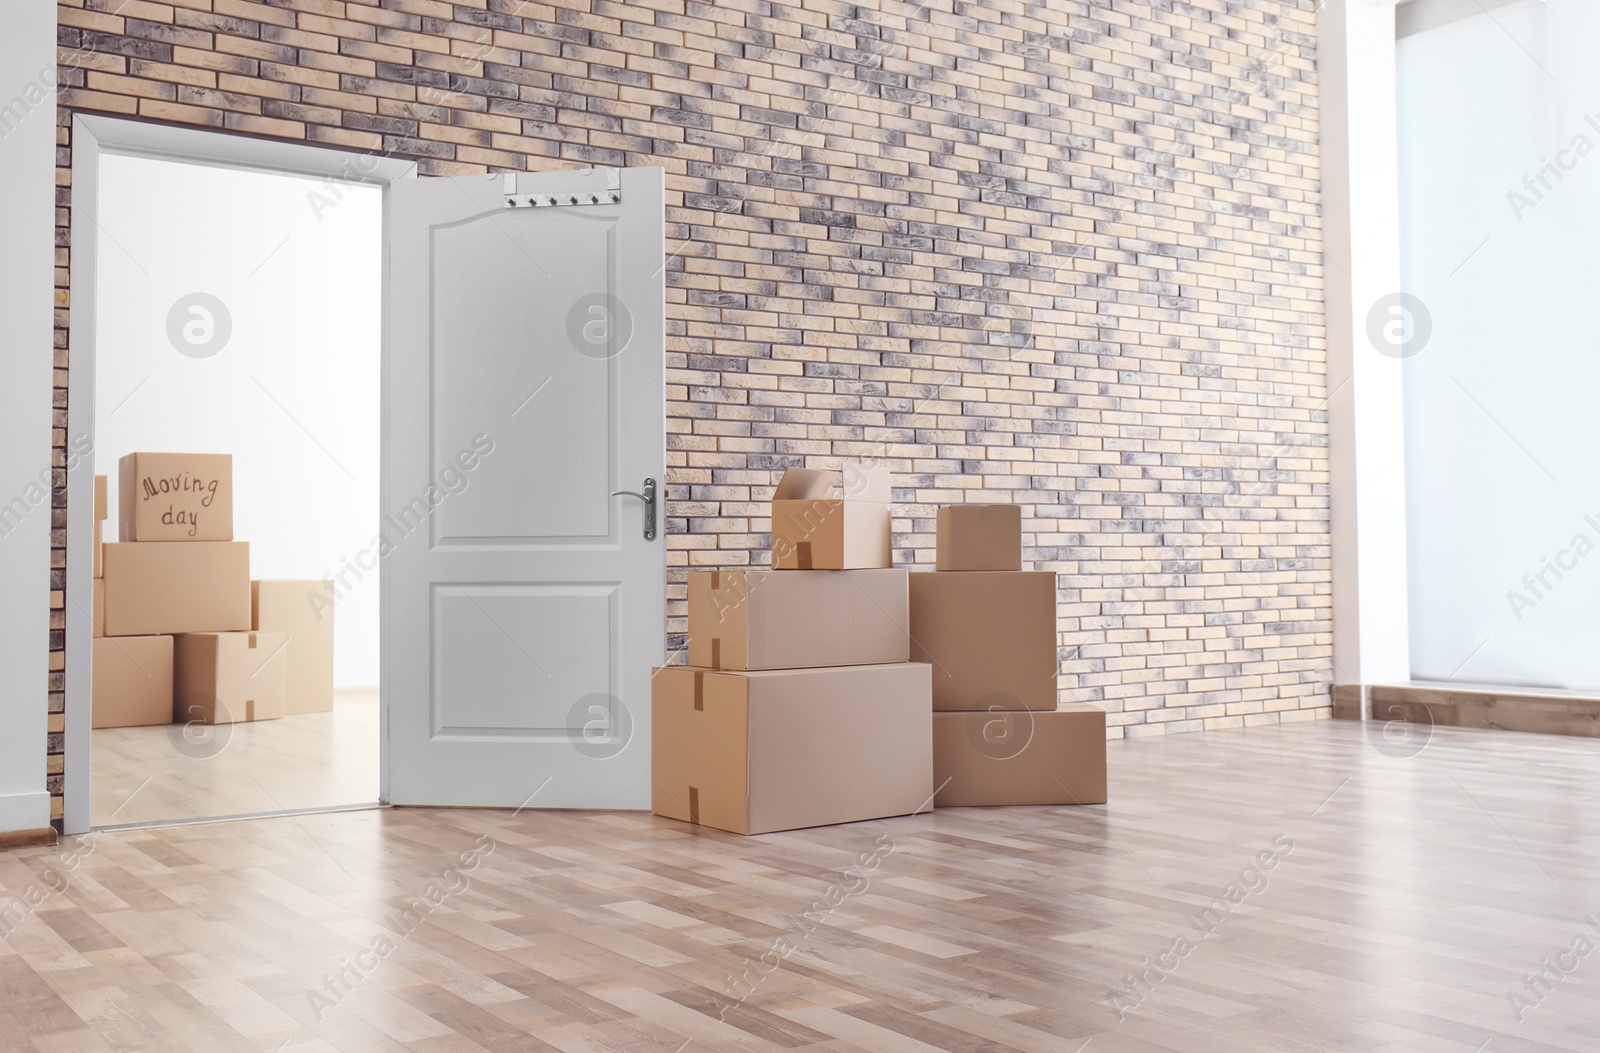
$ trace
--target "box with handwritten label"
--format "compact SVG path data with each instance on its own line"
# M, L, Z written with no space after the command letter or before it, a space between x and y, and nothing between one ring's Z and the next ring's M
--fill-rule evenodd
M136 452L122 457L119 462L119 540L125 542L229 541L233 539L232 455L224 454Z

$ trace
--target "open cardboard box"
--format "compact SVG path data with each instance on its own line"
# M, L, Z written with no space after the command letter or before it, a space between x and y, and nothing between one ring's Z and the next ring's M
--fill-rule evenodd
M891 531L892 475L886 467L846 462L839 471L787 468L773 495L771 520L771 557L774 570L846 570L891 567Z

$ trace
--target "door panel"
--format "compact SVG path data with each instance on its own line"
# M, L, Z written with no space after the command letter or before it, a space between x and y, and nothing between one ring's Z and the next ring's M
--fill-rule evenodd
M604 652L589 646L589 641L609 638L616 633L615 604L619 590L613 585L545 585L435 586L433 725L435 735L489 734L520 735L532 741L567 740L570 702L583 697L597 684L616 694Z
M435 520L438 540L489 539L536 542L553 536L600 537L610 535L613 504L606 491L582 483L603 477L614 460L616 360L576 353L564 334L570 306L594 290L616 296L618 276L614 271L616 217L575 218L550 208L490 213L434 233L433 335L435 461L443 463L480 431L486 417L501 421L496 457L484 465L486 486L474 487L441 508ZM565 500L539 500L542 493L565 493Z
M389 230L384 501L389 546L383 562L384 798L399 804L646 808L649 803L649 671L664 655L665 558L662 539L645 540L640 501L611 494L664 476L664 323L662 173L658 168L517 175L419 180L393 184L388 201ZM527 206L530 195L567 204Z

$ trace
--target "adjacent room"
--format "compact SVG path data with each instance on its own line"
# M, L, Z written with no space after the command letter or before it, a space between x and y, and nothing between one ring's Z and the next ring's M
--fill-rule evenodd
M288 174L108 152L99 156L96 260L94 305L95 424L92 461L108 495L98 529L110 547L98 564L93 675L92 822L97 827L292 811L378 801L378 577L353 563L378 530L382 200L377 188ZM200 591L176 624L146 602L167 592ZM250 687L238 697L217 684L232 676ZM238 652L210 649L238 636ZM173 624L195 631L173 637Z

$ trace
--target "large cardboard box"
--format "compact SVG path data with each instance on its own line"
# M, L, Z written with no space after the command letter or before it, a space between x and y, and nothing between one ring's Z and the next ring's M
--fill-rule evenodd
M232 458L227 454L167 453L138 452L124 456L119 462L119 540L126 542L191 541L228 541L233 539Z
M251 583L252 629L283 634L289 639L285 652L285 715L331 711L333 707L334 659L334 590L332 581L306 580L258 580Z
M1057 703L1056 576L1053 572L928 572L909 574L910 623L913 661L931 663L934 710L982 710L997 706L1003 709L1055 710Z
M1021 510L1019 506L1002 504L968 504L940 507L937 512L936 531L936 570L941 571L1019 571L1021 567Z
M778 669L908 662L910 653L907 571L893 569L847 571L788 571L748 570L691 572L688 577L688 658L690 666L740 670Z
M653 812L663 816L745 835L895 816L929 810L933 798L929 672L926 665L910 663L798 670L718 671L681 667L656 669L653 682Z
M284 715L285 655L288 639L283 633L226 632L180 634L176 639L173 707L171 717L178 723L222 724L280 718Z
M172 721L174 681L174 641L170 635L95 638L92 645L92 728L104 728L167 724Z
M1106 751L1106 720L1104 711L1085 706L1064 706L1053 711L983 711L934 713L933 718L935 803L939 807L1005 805L1096 804L1107 802Z
M108 542L104 545L105 629L106 636L166 634L249 630L250 626L249 546L247 542L191 542L158 544Z
M771 511L771 555L773 569L830 570L885 568L891 567L891 523L892 477L886 467L847 463L839 470L786 469L774 493Z

